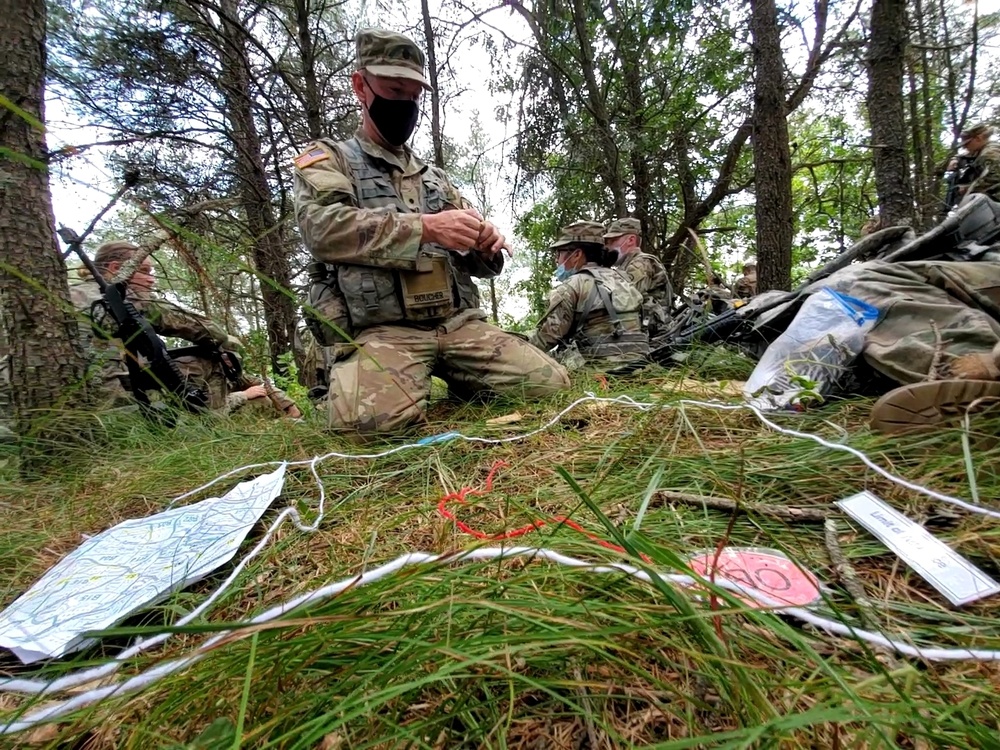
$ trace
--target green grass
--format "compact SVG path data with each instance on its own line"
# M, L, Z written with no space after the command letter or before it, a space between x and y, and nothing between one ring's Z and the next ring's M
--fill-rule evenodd
M887 657L849 639L829 638L789 620L721 601L715 611L687 591L616 575L594 576L538 560L417 567L295 613L272 627L240 631L197 664L143 693L83 709L60 723L15 739L35 747L164 748L727 747L999 747L1000 666L920 663ZM918 520L993 576L1000 574L1000 525L986 518L949 513L935 502L887 483L849 456L768 432L749 413L721 413L686 407L645 413L615 406L583 405L546 433L496 448L456 441L372 461L330 459L318 469L329 497L326 519L314 535L285 527L207 617L123 669L127 675L187 651L210 635L296 594L389 561L405 551L449 552L475 543L437 513L438 498L465 485L480 486L495 460L504 460L492 493L453 510L470 525L491 533L554 515L566 515L606 539L616 538L663 570L720 542L778 548L808 566L829 585L820 612L858 624L858 609L834 577L820 526L662 503L650 492L655 488L806 507L828 507L831 502L866 487ZM243 463L310 457L331 450L362 451L323 432L318 423L188 419L173 432L159 433L128 415L114 415L93 432L93 448L36 482L16 482L9 460L0 488L0 605L10 602L82 539L129 517L154 513L179 494ZM1000 649L995 598L955 610L863 530L841 520L841 544L867 589L884 632L926 642ZM910 479L968 499L969 482L960 429L896 440L873 435L864 426L867 402L846 402L782 422L829 437L846 428L850 444ZM437 401L423 435L453 429L497 437L533 429L572 399L569 394L546 403L469 405ZM39 670L2 661L0 671L54 675L101 661L139 633L155 632L195 606L224 578L226 569L125 624L93 649ZM1000 496L1000 421L974 418L969 441L979 498L987 504ZM610 380L610 392L670 402L690 394L681 373L652 371L630 380ZM566 527L547 526L522 541L598 561L618 557ZM292 469L268 519L293 502L311 519L318 495L307 469ZM715 378L745 375L738 361L709 358L702 374ZM39 702L3 695L0 706L10 716ZM485 420L517 410L525 417L515 425L491 426ZM597 380L580 376L577 391L601 390ZM362 448L366 452L398 443L386 441Z

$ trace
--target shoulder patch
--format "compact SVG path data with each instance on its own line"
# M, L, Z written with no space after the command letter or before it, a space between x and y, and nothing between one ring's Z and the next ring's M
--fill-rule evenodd
M304 169L312 165L330 158L329 152L317 146L309 149L298 155L293 161L295 165L298 169Z

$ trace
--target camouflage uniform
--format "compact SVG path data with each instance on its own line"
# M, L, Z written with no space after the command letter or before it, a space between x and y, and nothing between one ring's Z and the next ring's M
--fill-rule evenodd
M808 287L807 292L817 291L824 286L859 298L877 307L880 312L879 320L866 337L863 353L865 360L876 370L901 384L917 383L929 378L937 344L932 320L940 333L945 375L951 361L963 354L989 354L1000 340L1000 262L982 261L918 261L890 263L875 261L850 266Z
M92 305L103 297L98 286L91 278L70 286L70 298L79 313L81 334L91 351L92 367L91 383L101 391L103 406L108 407L134 403L128 385L128 374L122 342L116 339L101 339L94 332L90 316ZM159 335L184 339L196 345L231 350L239 349L240 343L217 324L201 315L160 297L130 288L127 296ZM211 408L229 411L247 402L243 393L233 392L234 386L224 378L220 364L211 359L192 355L186 355L175 358L183 375L207 391ZM239 390L262 384L261 380L245 375L243 381L234 387ZM276 390L275 399L286 408L295 403L281 392Z
M513 393L529 399L549 395L570 385L564 368L529 344L486 323L473 277L491 278L503 270L502 254L487 259L475 250L461 254L422 241L421 215L468 206L442 170L426 165L405 146L396 151L379 146L360 129L352 139L340 143L324 139L310 144L294 162L294 196L297 220L305 245L322 267L311 267L310 305L327 324L321 331L329 365L329 413L331 427L369 433L399 429L422 419L430 393L431 374L439 376L466 393ZM374 75L404 77L422 81L423 53L407 37L378 30L362 30L357 37L357 67Z
M987 143L975 157L972 167L977 177L969 186L967 193L984 193L994 200L1000 201L1000 145Z
M663 264L657 257L639 250L620 256L614 267L626 274L643 296L643 324L651 337L664 329L669 321L671 310L673 306L673 293L667 273ZM634 218L625 218L612 221L603 237L605 242L628 234L641 237L641 222Z
M711 296L721 300L731 300L733 295L730 289L723 284L719 283L709 285L707 289Z
M756 267L752 265L746 265L744 269L743 275L733 284L733 295L739 298L747 299L754 297L757 293L757 280Z
M258 408L266 414L272 415L275 410L285 413L296 403L281 390L270 388L270 396L249 400L244 392L253 386L264 385L263 378L242 373L238 382L231 382L225 375L221 364L217 359L192 355L181 355L173 357L185 378L195 386L203 389L209 396L209 408L223 414L228 414L249 404L253 408Z
M624 273L589 261L574 274L557 286L550 295L547 311L542 317L537 328L529 337L532 344L545 351L557 348L557 356L570 364L573 351L579 351L584 364L594 366L636 361L649 353L648 337L642 328L643 296ZM576 244L603 244L601 225L595 222L578 222L564 228L559 241L552 246L553 251Z
M941 336L945 366L955 356L991 351L1000 339L1000 262L978 262L916 261L890 264L874 262L854 281L849 293L879 307L881 313L879 321L866 338L864 357L875 369L903 384L922 381L929 376L935 349L935 333L929 322L933 320Z

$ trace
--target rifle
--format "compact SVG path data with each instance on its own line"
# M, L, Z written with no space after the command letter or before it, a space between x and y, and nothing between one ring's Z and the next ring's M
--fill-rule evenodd
M114 322L114 332L109 336L121 340L124 346L130 386L142 413L150 420L170 426L175 422L173 415L164 413L150 401L148 391L157 390L173 396L175 401L190 412L202 412L207 408L208 396L201 390L188 384L160 338L149 323L126 297L127 282L108 284L93 262L82 250L82 243L101 217L139 177L136 173L126 175L125 185L89 226L82 236L67 227L60 227L58 234L68 247L65 257L75 252L92 275L102 293L102 299L95 302L91 309L91 317L101 335L108 336L106 331L95 324L99 319L106 320L109 316Z
M945 212L950 211L960 202L962 196L960 188L973 182L975 178L975 170L971 168L975 158L968 154L960 154L955 157L955 169L949 169L946 178Z
M958 255L958 259L975 257L1000 239L1000 204L978 194L967 197L949 217L919 237L914 237L912 231L906 226L889 227L863 238L809 276L792 292L773 291L759 295L742 307L728 310L703 322L697 322L653 340L647 362L669 364L676 354L698 343L712 344L723 343L735 344L753 354L758 353L784 329L781 323L783 313L767 316L771 312L805 297L814 285L854 262L877 259L887 262L926 260L934 257ZM643 362L610 370L608 374L623 375L642 368Z
M239 356L234 352L211 346L195 344L188 346L175 348L167 350L172 360L185 356L192 356L210 360L219 364L223 375L229 384L234 387L243 390L243 367Z

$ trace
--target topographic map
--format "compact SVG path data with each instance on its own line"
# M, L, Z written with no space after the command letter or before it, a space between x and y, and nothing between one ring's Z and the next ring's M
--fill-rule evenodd
M94 641L84 634L105 629L203 577L233 558L248 533L282 490L285 470L284 464L275 471L238 484L221 498L210 498L188 506L174 508L147 518L127 520L89 539L48 571L39 581L0 614L0 646L8 648L24 663L60 656L82 648Z

